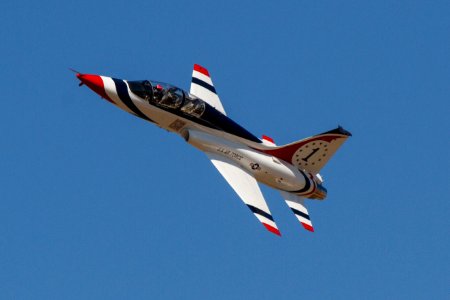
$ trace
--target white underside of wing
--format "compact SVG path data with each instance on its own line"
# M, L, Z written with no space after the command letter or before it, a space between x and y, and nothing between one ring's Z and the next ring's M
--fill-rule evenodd
M275 234L280 235L278 228L272 217L271 213L263 196L255 178L235 164L233 161L213 153L206 153L209 158L214 165L243 201L250 209L258 219L266 228L266 229Z
M304 203L304 197L298 196L294 194L283 191L280 191L280 192L282 196L285 200L287 204L291 209L304 228L309 231L314 232L314 229L310 220L309 214L307 209Z

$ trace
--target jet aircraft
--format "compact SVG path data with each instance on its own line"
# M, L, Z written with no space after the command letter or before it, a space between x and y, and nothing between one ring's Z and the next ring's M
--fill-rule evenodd
M97 75L77 73L76 77L81 81L79 85L86 85L103 98L123 110L180 136L188 143L205 153L212 163L251 211L267 230L277 235L281 235L258 185L259 182L278 190L296 217L306 230L315 231L305 204L305 199L324 200L328 192L323 185L323 180L319 172L337 150L352 134L341 127L282 146L277 146L272 138L263 135L261 140L228 117L214 86L208 70L195 63L189 92L169 84L151 80L132 81Z

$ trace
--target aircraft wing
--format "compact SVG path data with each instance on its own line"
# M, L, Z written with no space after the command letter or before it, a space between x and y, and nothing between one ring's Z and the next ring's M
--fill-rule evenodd
M304 228L309 231L314 232L314 229L311 222L308 211L304 203L304 197L301 197L294 194L283 191L280 191L287 204L291 209Z
M216 154L207 152L206 154L214 165L243 201L251 210L259 221L271 232L278 235L281 235L262 194L255 178L238 166L232 161Z
M209 73L207 69L195 63L193 70L190 92L193 96L194 95L203 100L225 115L226 115L225 111L215 89Z

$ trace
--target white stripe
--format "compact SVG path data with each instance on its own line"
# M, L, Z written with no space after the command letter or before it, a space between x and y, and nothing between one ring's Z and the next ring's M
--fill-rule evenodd
M286 200L286 202L290 208L292 208L304 213L305 214L309 216L309 214L305 206L302 205L298 203ZM312 228L312 224L311 221L307 219L302 216L295 214L295 215L300 222L311 226Z
M191 83L191 93L209 104L224 114L226 114L224 109L217 94L212 92L209 90L195 83Z
M309 214L305 206L304 206L299 203L288 200L286 200L286 202L290 208L293 208L304 213L309 216Z
M297 216L299 221L302 223L306 224L312 227L313 227L311 221L304 218L300 216Z
M287 205L291 208L303 213L309 217L309 214L307 209L305 205L304 204L304 198L284 191L280 191ZM313 227L313 226L311 221L305 218L294 213L294 214L299 221L303 224L309 225L309 226Z
M208 94L205 96L209 99L214 98L218 100L219 99L217 94L196 83L192 83L197 89L201 89L201 92ZM200 98L203 100L206 100L204 99Z
M192 77L197 78L207 83L212 86L213 86L213 85L212 81L210 77L203 74L195 70L194 69L192 76Z
M263 144L270 146L276 146L276 144L270 141L263 138L260 140L264 143Z
M134 115L134 111L133 113L120 99L117 93L116 87L114 82L111 77L101 76L102 79L104 84L105 91L108 97L110 97L119 108Z
M147 103L146 101L142 100L143 99L139 97L133 93L131 91L127 81L123 81L126 83L129 96L132 101L141 113L151 120L152 120L152 118L146 114L142 108L141 107L146 105Z
M197 91L197 93L195 94L194 95L207 102L211 105L215 107L216 107L216 103L221 105L219 106L222 106L219 98L217 94L212 92L204 87L195 83L190 84L196 87L195 88ZM195 95L197 94L199 94L199 95Z
M255 213L254 214L261 223L264 223L270 225L270 226L275 228L278 229L277 225L272 220L268 219L265 217Z

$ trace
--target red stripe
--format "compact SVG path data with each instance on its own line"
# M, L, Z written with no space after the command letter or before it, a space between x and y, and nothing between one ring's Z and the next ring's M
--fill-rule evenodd
M112 103L115 104L113 100L106 94L103 81L101 77L97 75L83 74L77 74L77 77L92 90L98 94L103 98Z
M209 77L210 77L209 73L207 69L197 64L194 64L194 70L203 74Z
M276 143L274 141L271 137L264 135L263 134L262 139L270 142L274 144Z
M266 227L266 229L269 231L279 236L281 236L281 234L279 230L278 229L271 226L265 223L261 223Z
M311 226L305 223L302 223L301 221L301 223L305 229L309 231L314 232L314 228Z

